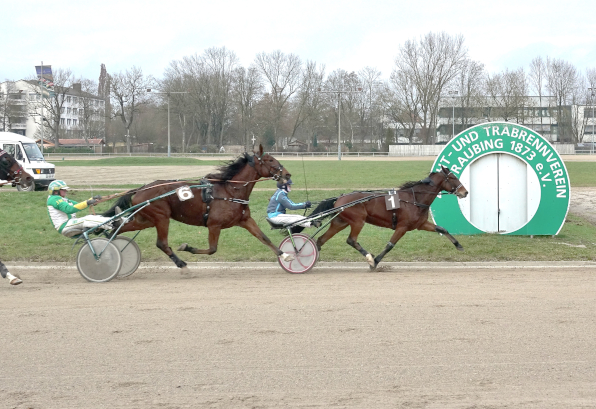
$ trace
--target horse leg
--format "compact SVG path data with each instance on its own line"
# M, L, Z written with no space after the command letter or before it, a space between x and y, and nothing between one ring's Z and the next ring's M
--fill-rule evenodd
M217 225L212 226L208 227L209 235L208 233L209 249L197 249L185 243L179 246L178 250L182 251L186 251L195 254L205 254L210 255L214 254L217 250L218 242L221 230L221 226Z
M339 232L346 228L350 224L336 217L332 221L328 230L322 235L317 239L317 247L320 252L322 246L335 235Z
M171 249L168 244L169 219L167 218L157 222L155 226L157 230L157 237L156 246L166 254L176 265L178 267L186 271L187 269L186 264L183 260L179 259L177 255Z
M239 223L239 226L244 228L249 231L252 235L258 239L264 244L270 248L276 255L276 256L280 257L285 261L290 261L295 260L293 256L285 253L275 246L271 241L260 229L254 220L250 216L249 218Z
M459 251L463 251L464 249L458 241L458 240L453 237L447 230L440 226L434 224L427 220L425 223L418 228L418 230L428 231L432 232L436 232L442 234L448 238L455 246Z
M366 259L368 263L371 267L375 265L374 256L365 249L360 245L357 241L358 236L365 224L364 220L356 224L352 224L350 234L346 242L351 246L360 252Z
M387 253L392 250L396 243L404 236L408 229L402 227L398 227L394 232L390 240L383 251L375 257L374 261L374 265L371 265L371 270L374 270Z

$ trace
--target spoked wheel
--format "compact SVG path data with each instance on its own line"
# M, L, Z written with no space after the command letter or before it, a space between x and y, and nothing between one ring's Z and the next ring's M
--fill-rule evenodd
M281 267L288 273L297 274L305 273L311 270L317 262L319 252L314 241L304 234L298 234L292 234L292 236L298 252L294 249L292 242L291 237L286 237L279 246L280 250L295 257L294 261L287 262L278 257L278 261Z
M120 235L111 241L120 251L122 262L120 269L117 276L119 278L124 278L129 276L137 270L141 261L141 252L139 247L135 241L129 237Z
M78 252L76 261L79 273L87 280L93 282L105 282L109 281L117 275L122 265L122 258L119 250L115 245L104 238L95 238L90 241L96 254L101 254L97 260L90 247L89 243L85 243Z

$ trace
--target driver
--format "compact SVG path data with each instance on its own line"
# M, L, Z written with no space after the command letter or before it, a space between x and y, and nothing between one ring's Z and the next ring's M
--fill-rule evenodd
M67 198L66 195L69 188L65 182L61 180L55 180L49 184L48 188L50 194L47 200L47 207L50 219L56 230L66 237L71 237L81 233L86 230L101 225L100 229L109 230L118 227L117 222L107 223L111 218L97 215L89 215L77 218L75 212L85 209L89 206L97 204L102 196L95 196L83 202L78 203Z
M277 190L271 198L267 208L267 217L273 222L277 224L290 224L307 218L303 216L294 214L286 214L286 209L294 210L301 209L307 209L311 207L311 202L309 201L297 204L288 198L288 194L291 190L291 186L293 183L291 179L281 179L277 184ZM306 221L303 223L298 224L303 227L310 227L311 225L310 221Z

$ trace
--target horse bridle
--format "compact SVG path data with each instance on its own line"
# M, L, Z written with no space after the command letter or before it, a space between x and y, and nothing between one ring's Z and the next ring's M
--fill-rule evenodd
M12 178L15 183L20 183L21 176L24 171L23 167L15 160L15 163L19 166L18 170L14 171L14 177L11 173L10 169L8 169L4 166L2 164L1 159L4 155L8 155L8 153L0 148L0 167L6 174L7 181L8 180L12 180L8 178Z
M284 168L282 164L278 162L279 166L274 167L270 166L265 162L261 159L265 154L260 157L255 153L253 157L252 158L251 164L254 168L255 161L255 157L259 162L259 164L266 167L273 180L280 180L282 177ZM274 170L278 172L279 173L275 173Z
M450 170L449 173L445 174L445 172L441 171L441 172L444 176L446 181L450 181L449 182L452 187L453 185L449 179L449 176L453 174L452 173ZM449 191L449 194L455 194L455 193L459 188L463 186L463 185L460 181L460 184L452 189L453 190ZM455 175L454 176L455 178ZM459 182L459 179L458 180Z

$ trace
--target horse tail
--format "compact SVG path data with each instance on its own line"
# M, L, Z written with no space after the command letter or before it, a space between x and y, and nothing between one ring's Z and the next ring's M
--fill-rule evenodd
M307 217L311 217L333 208L336 201L339 197L334 197L332 198L325 199L318 204L318 205ZM299 233L305 229L301 226L294 226L291 230L292 233ZM328 217L332 215L330 214L323 217L318 220L321 220Z
M130 193L119 198L111 208L102 214L102 216L107 217L112 217L116 215L116 207L118 207L122 210L125 210L131 207L132 207L132 198L134 194L135 193Z

